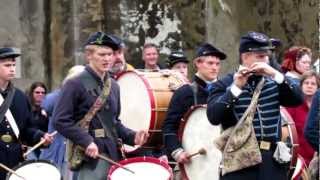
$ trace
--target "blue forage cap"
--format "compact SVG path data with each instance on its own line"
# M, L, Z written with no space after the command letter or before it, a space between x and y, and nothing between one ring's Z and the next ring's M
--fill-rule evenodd
M19 54L14 48L10 47L2 47L4 48L0 48L0 60L2 59L11 58L15 58L19 56L20 56L20 52Z
M251 52L266 52L274 48L272 45L270 40L268 36L259 32L249 31L249 32L241 37L240 42L239 51L240 53Z
M123 40L119 37L115 35L110 35L110 37L112 37L118 45L120 50L120 48L125 48L126 46Z
M282 44L282 43L280 39L274 38L270 38L271 45L275 48L277 48L283 45Z
M172 51L168 58L166 64L167 62L168 67L170 67L170 68L174 66L174 64L181 62L187 63L188 65L189 61L184 53L185 52L179 51Z
M196 53L196 57L205 56L215 56L219 58L221 59L219 60L223 60L227 58L225 57L227 57L225 53L224 53L220 50L212 45L208 43L203 43L205 44L200 45L197 50Z
M107 46L114 50L118 50L120 48L118 39L115 38L115 36L106 34L107 33L101 32L96 32L92 34L91 34L87 40L85 44L85 46L89 45L106 46Z

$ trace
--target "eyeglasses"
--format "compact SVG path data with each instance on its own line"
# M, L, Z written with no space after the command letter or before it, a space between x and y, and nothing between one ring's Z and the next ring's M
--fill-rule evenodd
M33 93L38 94L46 94L46 92L42 91L36 91Z

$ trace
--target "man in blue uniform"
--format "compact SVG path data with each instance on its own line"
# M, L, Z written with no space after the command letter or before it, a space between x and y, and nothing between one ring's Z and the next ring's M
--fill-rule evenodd
M102 32L96 32L89 37L85 45L85 56L88 64L80 75L67 81L61 89L61 96L57 103L55 111L53 115L53 121L55 126L59 133L69 139L75 144L80 145L84 150L86 157L79 170L78 180L103 180L107 179L107 174L110 164L103 160L96 159L99 153L106 155L114 160L120 160L120 156L117 142L119 137L125 143L132 145L136 144L141 145L146 142L148 134L145 130L136 132L123 126L118 118L120 113L120 100L119 87L116 82L112 79L108 73L114 62L114 51L119 49L118 43L113 37ZM111 85L110 92L105 103L90 121L88 129L81 128L77 124L86 114L93 105L102 91L106 81L111 80Z
M270 41L266 35L256 32L249 32L241 37L239 50L240 56L240 63L241 65L236 73L230 74L213 84L213 89L208 100L207 116L210 122L215 125L221 124L224 130L237 124L244 113L251 101L253 93L259 81L264 77L265 81L258 99L256 109L252 123L257 140L259 144L263 162L257 165L228 173L221 177L222 180L266 180L271 178L274 180L282 180L287 179L287 168L273 159L273 155L278 142L281 138L281 134L280 105L287 106L292 106L299 105L302 101L301 91L298 86L294 85L291 81L278 71L269 65ZM257 148L259 153L259 146Z
M45 143L46 145L52 141L52 137L50 135L32 127L30 123L31 113L31 107L29 102L27 98L24 93L20 90L14 87L11 81L15 76L16 64L15 58L21 55L12 48L8 47L0 48L0 117L0 163L12 168L17 165L24 160L22 155L22 144L20 143L25 143L29 145L32 145L40 141L42 137L45 138ZM5 180L6 175L6 171L0 168L0 180Z
M207 104L207 98L211 89L212 83L216 81L221 67L220 61L225 59L226 55L221 51L216 48L212 45L208 43L204 43L198 48L196 53L196 57L193 62L197 70L196 74L195 72L193 83L190 85L185 85L176 90L170 102L168 109L167 116L165 120L162 128L165 147L169 155L179 163L186 163L190 161L188 157L188 152L185 152L178 138L178 131L181 120L190 107L197 104Z

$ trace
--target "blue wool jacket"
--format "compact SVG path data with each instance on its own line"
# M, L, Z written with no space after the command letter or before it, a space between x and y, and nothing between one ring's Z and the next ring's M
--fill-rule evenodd
M266 77L266 80L259 96L258 103L253 122L255 132L258 140L264 139L273 142L280 140L280 128L281 124L280 117L280 105L287 106L295 106L301 104L303 101L300 88L289 79L287 77L282 84L278 84L270 78ZM242 116L246 109L249 105L255 88L261 78L257 76L251 76L242 90L242 92L239 97L235 97L230 91L230 87L233 82L233 74L230 74L215 83L212 91L208 99L207 115L210 122L215 125L221 124L224 129L235 125Z

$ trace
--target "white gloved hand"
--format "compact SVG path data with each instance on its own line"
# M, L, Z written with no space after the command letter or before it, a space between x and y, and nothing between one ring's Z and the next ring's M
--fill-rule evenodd
M278 142L277 143L277 147L275 151L273 156L277 162L279 162L281 164L287 163L291 161L292 156L290 152L290 148L288 147L287 146L284 142L280 141Z

